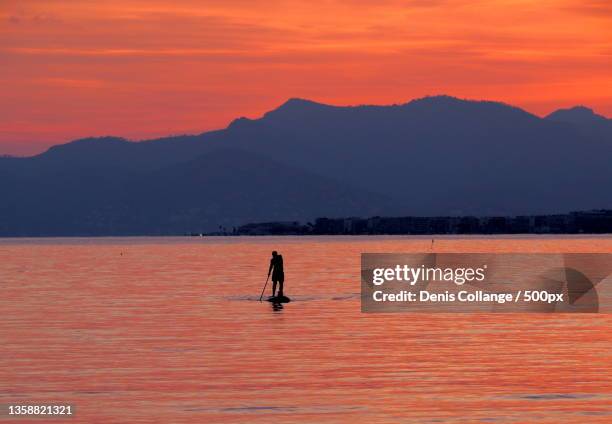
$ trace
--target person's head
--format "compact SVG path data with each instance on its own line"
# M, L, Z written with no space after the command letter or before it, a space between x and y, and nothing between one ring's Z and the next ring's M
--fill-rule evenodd
M272 256L275 257L278 255L277 251L272 251Z

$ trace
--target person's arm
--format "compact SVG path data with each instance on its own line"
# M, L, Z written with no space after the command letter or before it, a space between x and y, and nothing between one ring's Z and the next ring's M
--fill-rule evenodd
M274 261L272 260L271 259L269 268L268 277L269 277L273 269L274 265Z

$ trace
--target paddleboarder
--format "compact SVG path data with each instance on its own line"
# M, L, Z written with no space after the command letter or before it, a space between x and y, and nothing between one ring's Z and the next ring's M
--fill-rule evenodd
M273 285L272 296L274 297L276 292L277 282L279 285L278 297L283 297L284 270L283 269L283 260L282 256L277 251L273 251L268 274L268 278L272 273L272 279Z

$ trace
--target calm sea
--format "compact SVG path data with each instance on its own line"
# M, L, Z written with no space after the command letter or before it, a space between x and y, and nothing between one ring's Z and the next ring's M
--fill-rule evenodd
M180 238L0 239L0 404L69 403L76 407L74 418L50 422L99 423L358 423L466 423L612 423L612 315L516 314L360 314L360 252L429 252L432 239L408 237L264 237L260 238ZM612 237L436 238L434 252L612 252ZM257 301L267 274L270 251L280 250L285 260L286 293L295 300L280 309Z

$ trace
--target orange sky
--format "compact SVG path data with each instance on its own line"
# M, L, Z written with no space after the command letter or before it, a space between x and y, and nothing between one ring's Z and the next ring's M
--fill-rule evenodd
M23 154L37 153L50 145L89 135L117 135L135 139L182 133L195 133L222 127L238 116L256 117L294 96L335 104L400 103L429 94L447 94L461 97L505 101L541 115L560 107L583 104L612 117L612 0L329 0L293 1L223 0L215 1L107 0L26 1L0 0L0 153Z

